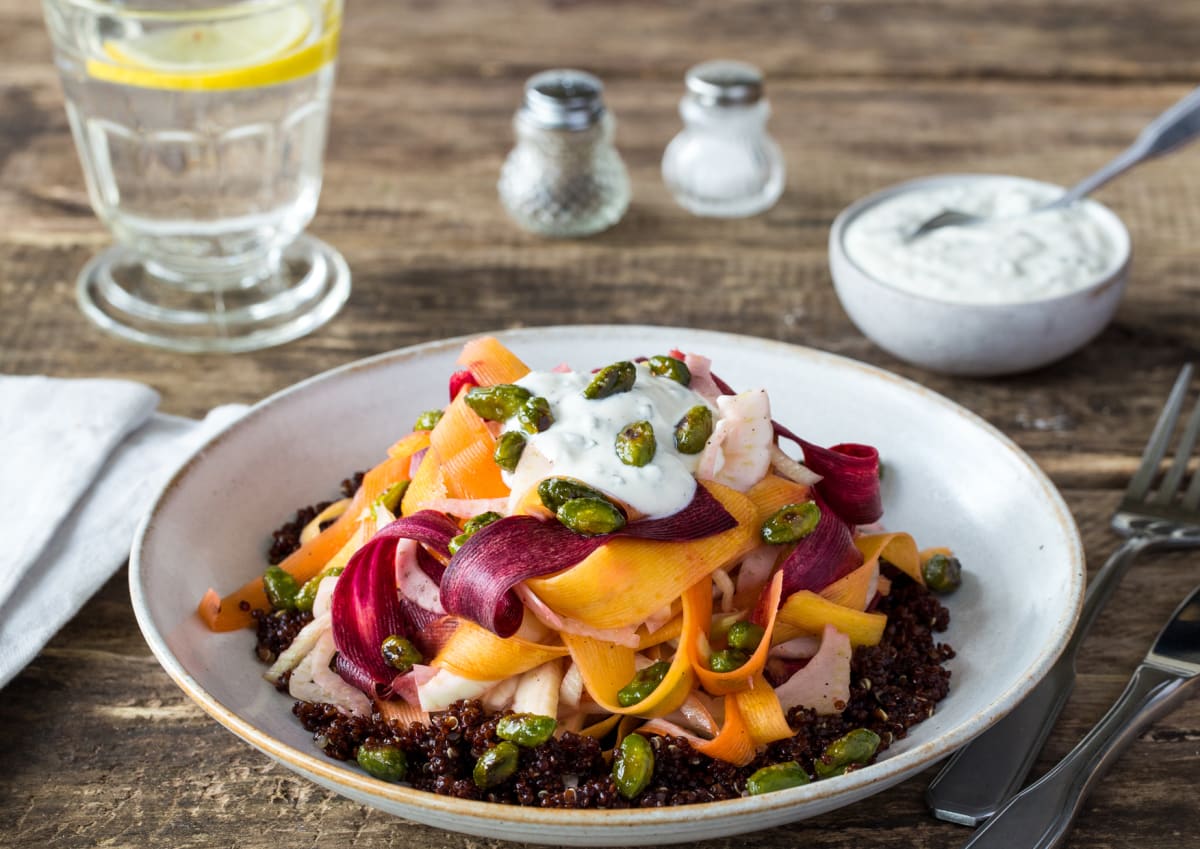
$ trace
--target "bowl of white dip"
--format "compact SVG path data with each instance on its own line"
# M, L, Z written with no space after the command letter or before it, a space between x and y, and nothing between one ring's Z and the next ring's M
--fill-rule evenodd
M918 179L881 190L852 204L837 217L831 229L829 254L833 281L841 303L856 326L881 348L904 360L937 372L970 376L989 376L1029 371L1065 357L1095 337L1110 322L1124 290L1131 256L1130 234L1114 212L1089 199L1057 211L1032 212L1062 194L1061 186L1018 177L980 174L951 174ZM989 217L987 223L966 227L946 227L911 240L910 235L925 221L948 209Z

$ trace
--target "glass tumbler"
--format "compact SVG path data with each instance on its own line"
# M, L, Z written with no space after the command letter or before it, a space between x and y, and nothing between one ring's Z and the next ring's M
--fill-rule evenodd
M688 71L685 78L687 91L679 106L685 127L668 145L662 161L662 178L678 203L695 215L726 218L744 217L761 213L772 207L782 194L786 177L782 152L766 130L770 109L764 94L763 77L756 67L741 62L718 60L699 64Z
M349 295L350 273L340 253L304 232L317 206L342 12L342 0L42 0L64 91L66 109L93 210L114 236L115 244L86 264L77 281L78 301L87 316L107 331L144 344L190 352L250 350L280 344L310 332L334 316Z

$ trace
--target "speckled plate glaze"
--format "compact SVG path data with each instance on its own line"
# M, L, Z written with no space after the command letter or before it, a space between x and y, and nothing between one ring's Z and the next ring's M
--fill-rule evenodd
M139 623L154 654L183 691L229 730L292 770L351 799L421 823L482 836L542 844L590 846L680 843L753 831L801 820L862 799L910 777L974 737L1011 709L1041 677L1060 652L1077 618L1084 582L1084 560L1078 532L1060 495L1027 456L986 422L931 391L878 369L829 354L766 340L696 330L632 326L529 328L498 335L532 367L547 369L567 360L580 369L676 347L709 355L718 373L737 388L767 387L777 418L808 438L826 444L853 440L878 445L885 465L883 492L887 527L912 532L921 545L952 545L968 570L963 587L948 601L954 620L945 639L956 648L951 693L932 717L891 748L878 763L851 774L764 796L658 810L586 811L543 810L455 800L372 779L356 767L324 758L290 712L290 699L265 684L247 632L211 634L193 612L207 587L228 592L261 571L268 534L298 506L326 498L348 472L373 465L420 411L445 402L446 381L464 339L453 339L399 350L321 374L267 399L200 450L169 483L137 535L131 556L131 594Z

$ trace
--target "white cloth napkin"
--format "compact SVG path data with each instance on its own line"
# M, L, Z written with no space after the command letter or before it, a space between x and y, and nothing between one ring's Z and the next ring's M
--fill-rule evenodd
M118 380L65 380L41 377L0 376L0 613L0 688L7 684L125 561L138 523L167 479L198 446L245 411L242 405L218 406L202 422L154 413L159 397L150 387Z

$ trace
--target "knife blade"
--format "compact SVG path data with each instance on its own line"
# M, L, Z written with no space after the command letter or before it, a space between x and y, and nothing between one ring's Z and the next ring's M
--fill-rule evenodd
M1196 588L1177 608L1130 679L1126 689L1102 719L1067 756L1037 782L1017 795L971 837L964 849L1011 849L1018 846L1033 849L1053 849L1064 840L1087 794L1120 753L1146 727L1173 708L1193 692L1200 679L1200 587Z
M1196 589L1179 607L1158 636L1153 646L1143 662L1167 671L1175 671L1183 677L1193 677L1200 674L1200 588Z

